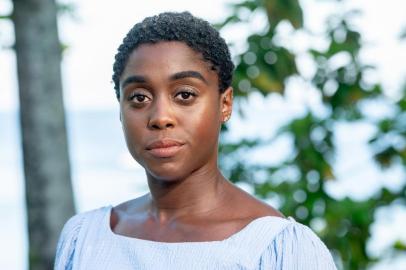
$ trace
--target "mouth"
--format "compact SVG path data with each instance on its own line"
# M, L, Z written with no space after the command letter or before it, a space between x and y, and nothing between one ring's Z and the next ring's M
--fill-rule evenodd
M180 151L184 144L184 143L181 142L176 140L168 139L164 139L162 140L158 140L151 143L147 145L146 150L147 150L149 154L156 158L169 158L174 156Z

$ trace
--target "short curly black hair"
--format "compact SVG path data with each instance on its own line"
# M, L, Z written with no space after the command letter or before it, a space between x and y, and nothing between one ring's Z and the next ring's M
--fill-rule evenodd
M123 40L123 42L118 49L113 67L113 80L117 98L120 98L119 80L126 65L130 54L135 49L142 44L151 43L156 43L162 41L178 41L186 43L192 49L202 54L204 60L211 64L211 69L217 72L219 80L219 90L221 93L231 85L234 65L231 59L229 49L224 39L220 36L218 31L211 26L207 21L195 17L188 12L166 12L155 16L145 18L141 23L136 23Z

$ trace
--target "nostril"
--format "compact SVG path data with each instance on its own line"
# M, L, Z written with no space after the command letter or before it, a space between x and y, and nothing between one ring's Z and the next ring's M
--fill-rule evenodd
M162 129L173 128L174 126L174 124L170 122L164 123L154 122L156 123L150 123L148 126L150 127L148 128L160 130Z

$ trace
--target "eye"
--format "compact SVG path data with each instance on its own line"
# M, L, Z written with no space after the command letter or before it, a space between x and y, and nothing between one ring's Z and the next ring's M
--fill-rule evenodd
M179 99L183 101L187 101L191 100L198 95L194 92L190 90L182 90L177 93L176 93L175 97L178 99Z
M147 95L139 93L132 93L130 96L129 94L128 101L131 101L135 103L144 103L149 101L150 99L151 98L147 96Z

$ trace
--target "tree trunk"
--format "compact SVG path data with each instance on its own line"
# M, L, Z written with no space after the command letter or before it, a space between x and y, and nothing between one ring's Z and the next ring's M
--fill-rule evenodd
M26 202L28 218L29 244L29 259L30 269L52 269L54 260L56 243L64 222L74 214L74 207L66 131L61 78L61 52L57 28L57 9L54 0L13 0L14 10L12 18L15 26L16 46L20 108L20 117L26 189Z

